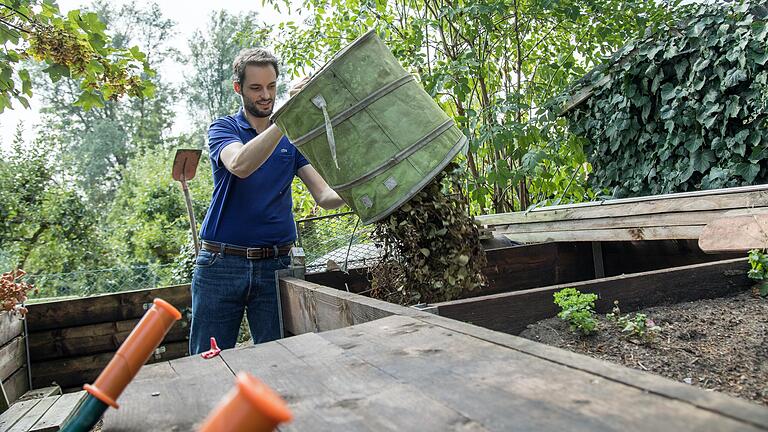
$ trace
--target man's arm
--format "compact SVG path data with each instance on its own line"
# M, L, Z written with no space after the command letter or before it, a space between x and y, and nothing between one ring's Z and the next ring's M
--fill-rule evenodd
M244 144L237 142L229 143L225 148L221 150L220 158L225 167L236 176L240 178L247 177L259 168L269 157L276 147L283 135L279 128L273 124L264 131L251 140Z
M297 170L297 174L302 181L307 187L313 198L319 206L325 209L333 209L338 208L345 204L342 198L334 191L311 165L305 165Z

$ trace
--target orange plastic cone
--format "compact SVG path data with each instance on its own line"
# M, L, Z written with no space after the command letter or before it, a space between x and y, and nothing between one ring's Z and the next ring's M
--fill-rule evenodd
M211 413L200 428L198 432L271 432L281 423L290 421L293 417L283 399L270 388L247 372L241 372L237 375L235 388L231 390Z

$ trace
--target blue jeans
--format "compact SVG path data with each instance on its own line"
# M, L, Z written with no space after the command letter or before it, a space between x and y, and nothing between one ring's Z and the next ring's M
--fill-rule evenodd
M260 343L278 339L280 334L275 271L287 268L291 259L287 256L257 260L250 260L244 257L201 250L196 259L191 288L192 294L192 316L190 334L190 354L194 355L210 349L210 337L215 337L219 348L224 349L233 348L236 343L243 315L246 310L251 335L254 343Z

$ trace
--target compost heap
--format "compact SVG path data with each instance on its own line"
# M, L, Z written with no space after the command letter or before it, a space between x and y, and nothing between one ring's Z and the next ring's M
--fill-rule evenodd
M460 294L483 286L487 282L482 271L486 264L486 258L480 242L478 229L469 215L467 198L460 194L460 169L452 163L426 187L393 213L377 223L373 234L374 240L384 251L383 259L371 269L372 284L371 297L405 305L446 301L457 298Z

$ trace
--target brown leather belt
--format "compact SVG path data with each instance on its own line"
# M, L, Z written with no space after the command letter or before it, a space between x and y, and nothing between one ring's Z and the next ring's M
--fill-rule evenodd
M288 255L291 249L292 245L287 245L281 246L248 248L230 245L209 241L202 241L202 249L212 252L241 256L252 260L256 260L280 256Z

